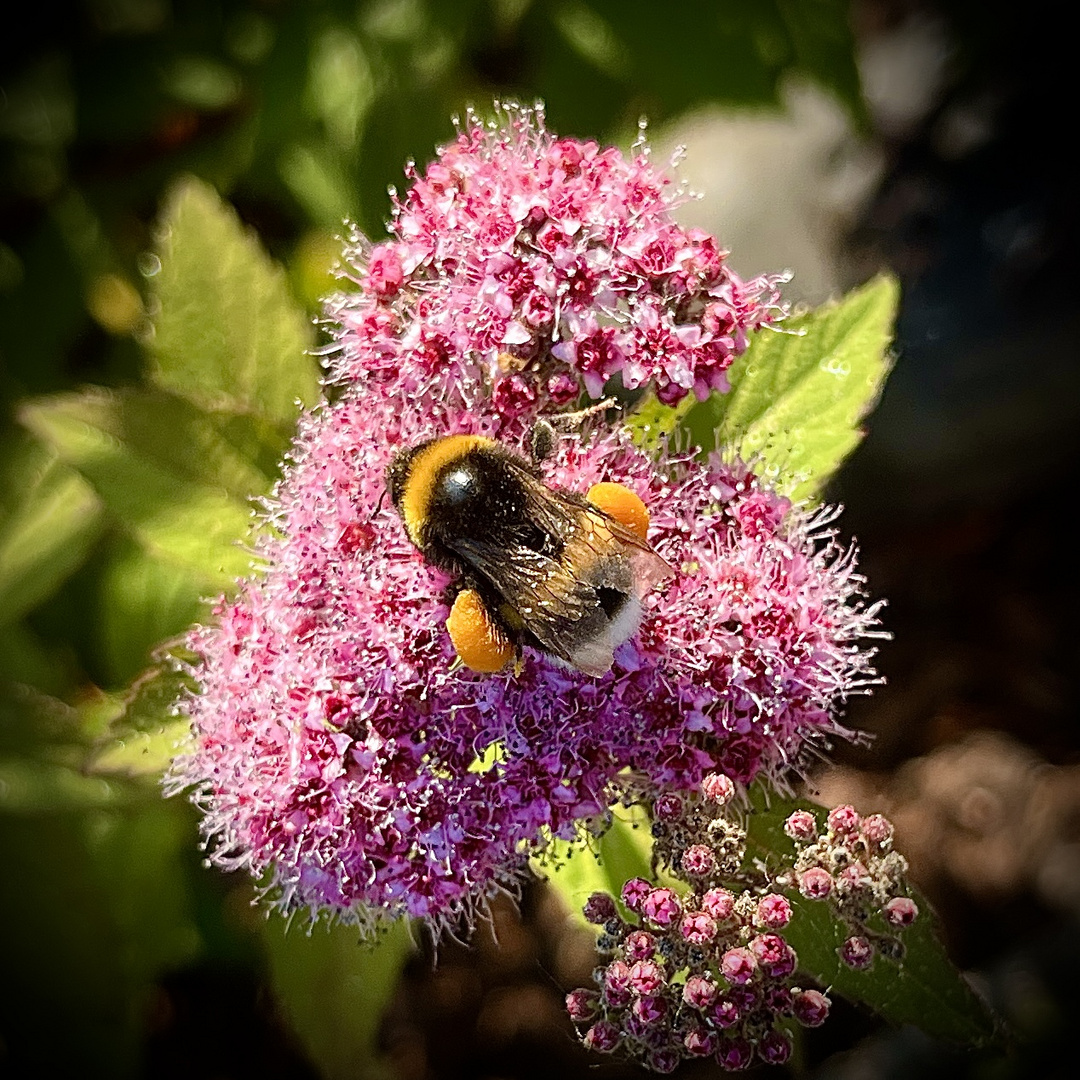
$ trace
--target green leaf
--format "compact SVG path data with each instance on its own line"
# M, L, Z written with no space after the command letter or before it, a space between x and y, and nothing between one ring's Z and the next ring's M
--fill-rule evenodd
M62 695L71 689L70 674L56 646L44 642L35 631L30 628L25 621L0 623L0 684L6 681L34 686L49 694Z
M116 774L131 777L156 777L161 775L189 733L188 719L175 715L175 706L181 696L196 689L195 681L186 671L171 662L164 661L141 674L123 695L110 696L95 705L95 712L107 711L106 731L86 768L90 774ZM177 644L169 651L178 655L182 648Z
M111 687L124 687L148 666L160 641L173 639L206 613L197 578L185 567L180 567L156 557L139 544L125 537L119 537L108 553L98 584L101 596L99 607L97 640L100 659L105 671L104 684Z
M995 1016L950 960L939 938L936 919L926 898L912 892L921 913L913 926L900 933L907 953L900 963L877 957L869 969L855 972L841 962L838 951L849 932L834 918L827 903L805 899L794 889L787 893L793 909L793 919L783 934L798 954L800 969L834 992L869 1007L892 1024L914 1024L929 1035L973 1046L987 1046L1000 1038ZM748 856L773 865L790 861L794 846L783 830L784 819L804 805L764 791L759 785L754 792L754 808L748 823Z
M59 460L55 452L25 437L0 447L0 624L9 625L49 596L84 560L102 530L101 506L93 490L79 474Z
M250 556L238 543L249 533L251 518L250 496L267 492L272 481L254 458L260 443L257 438L241 439L237 425L249 432L255 421L213 415L176 396L157 391L130 390L118 393L98 391L40 399L23 406L21 420L89 481L107 507L151 553L191 572L196 592L215 591L250 571Z
M136 731L124 736L108 740L104 747L93 759L88 768L95 774L116 774L132 778L140 777L157 778L161 776L188 735L189 725L186 718L173 718L163 722L161 729L154 731Z
M363 942L357 929L339 925L316 924L308 935L276 918L263 923L262 938L269 963L274 991L307 1053L326 1080L381 1080L391 1074L378 1057L376 1041L383 1010L396 988L400 971L413 949L408 923L402 920L388 927L374 943Z
M87 776L67 765L25 757L0 757L0 813L24 815L113 806L122 800L122 793L104 778Z
M308 354L313 338L310 322L292 296L282 269L267 256L254 233L243 226L234 212L209 185L189 176L176 184L167 199L158 228L159 269L151 278L152 306L156 311L151 349L155 383L207 408L257 416L272 423L287 437L296 422L298 400L309 406L316 400L319 385L316 365Z
M647 815L639 805L628 809L618 808L612 825L597 839L589 839L584 846L580 840L555 840L533 863L534 868L560 896L573 919L580 925L597 929L586 922L582 914L583 905L592 893L599 891L612 895L621 905L620 894L624 882L635 877L653 878L651 867L652 842Z
M882 275L838 301L788 320L782 331L757 331L748 349L729 369L730 391L699 402L687 399L673 411L648 400L633 421L648 446L667 431L706 451L717 448L751 462L784 493L797 500L814 499L864 435L861 424L876 403L892 363L889 351L898 300L896 279Z

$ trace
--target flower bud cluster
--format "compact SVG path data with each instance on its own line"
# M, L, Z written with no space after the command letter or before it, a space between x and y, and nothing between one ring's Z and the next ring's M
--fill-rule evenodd
M856 970L869 967L878 953L892 959L901 959L905 949L898 933L915 922L919 907L906 893L907 860L893 849L893 825L880 814L861 817L852 806L842 804L829 812L823 830L812 813L802 809L791 814L785 823L785 833L794 840L797 852L793 870L781 884L796 888L804 898L828 902L839 921L850 931L840 950L841 960Z
M659 1073L670 1073L684 1058L712 1058L729 1072L745 1069L756 1061L781 1065L791 1054L790 1023L816 1028L828 1017L830 1002L824 993L803 987L795 977L798 956L783 935L792 915L791 901L763 877L753 880L743 869L747 838L728 807L736 791L729 778L714 773L704 780L701 795L664 793L653 802L655 860L669 871L673 888L636 878L626 882L619 898L630 917L623 919L612 896L594 893L585 906L586 918L603 928L598 944L607 959L594 973L597 990L576 990L567 996L567 1008L585 1046L601 1052L621 1051Z

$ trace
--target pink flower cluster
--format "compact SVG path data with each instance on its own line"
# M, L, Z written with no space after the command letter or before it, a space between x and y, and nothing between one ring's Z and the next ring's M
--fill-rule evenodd
M617 150L548 134L540 110L507 110L503 126L485 126L470 114L466 126L422 176L410 167L408 193L394 202L391 239L373 248L357 234L348 253L361 291L340 296L330 305L329 319L342 329L341 349L331 364L332 377L344 383L389 384L409 392L432 394L468 410L486 401L502 411L522 405L551 408L575 399L582 386L595 398L616 374L628 390L651 383L663 401L673 403L692 391L701 397L727 389L726 370L747 344L747 333L782 316L777 288L784 275L764 276L745 283L726 266L726 254L709 234L675 224L669 210L683 195L651 164L644 144L628 160Z
M877 608L864 604L853 554L832 540L827 513L807 514L770 491L743 465L643 453L618 429L562 437L544 471L546 482L584 493L597 480L617 481L637 491L651 512L650 540L677 573L664 592L647 596L640 632L618 649L612 671L600 678L583 675L528 649L522 671L486 676L456 669L446 630L445 575L424 563L385 496L385 472L397 449L437 435L476 432L522 446L533 420L614 372L659 388L713 386L724 365L765 311L725 268L711 241L670 224L662 194L665 182L645 159L548 136L534 114L512 112L505 130L471 124L397 205L394 240L373 250L358 269L360 290L331 305L339 330L331 371L343 392L304 418L257 544L263 571L218 603L215 622L192 633L200 693L186 701L193 741L172 767L170 786L190 791L204 812L203 829L213 862L263 878L278 905L360 921L409 913L438 927L472 917L496 887L515 887L543 836L572 837L583 817L605 811L621 770L634 769L652 784L687 789L718 768L740 781L799 762L811 744L843 732L837 714L846 697L875 681L862 639L875 633ZM594 367L582 343L610 330L619 361ZM650 326L670 331L682 345L633 344ZM728 335L712 330L717 304L728 305L738 327ZM532 319L547 297L552 316Z
M611 958L594 972L597 990L577 989L566 997L567 1010L585 1046L600 1052L618 1051L661 1073L671 1073L683 1059L712 1058L726 1071L744 1070L755 1062L782 1064L791 1056L790 1022L817 1027L827 1019L832 1004L821 991L805 987L796 979L797 955L784 936L793 915L792 902L778 889L784 875L771 879L746 867L746 835L727 806L734 786L722 774L710 774L700 786L704 797L666 793L654 802L654 855L686 889L680 894L637 877L624 883L620 898L630 917L623 920L612 897L598 892L584 905L586 919L603 927L597 947Z
M795 811L785 822L785 831L795 842L798 853L788 880L805 898L829 903L838 921L847 927L849 935L840 948L840 959L848 966L859 970L870 966L878 954L894 959L902 958L904 947L898 933L913 924L919 913L917 904L906 893L907 860L892 848L893 825L879 813L862 818L851 805L841 805L828 812L825 828L821 829L814 814L806 810Z

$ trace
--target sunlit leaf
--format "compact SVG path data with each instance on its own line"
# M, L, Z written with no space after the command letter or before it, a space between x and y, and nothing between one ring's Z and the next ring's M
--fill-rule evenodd
M143 672L122 695L110 695L96 705L97 711L106 713L105 730L87 766L87 771L94 774L159 777L188 735L188 720L175 714L178 699L196 688L194 680L183 667L167 659ZM182 651L182 646L174 645L169 649L172 654Z
M650 869L652 842L647 815L639 806L617 809L613 823L599 839L590 839L584 847L580 841L553 841L534 864L536 870L559 895L574 920L584 926L588 926L582 915L582 906L593 892L606 892L619 900L624 882L635 877L653 877Z
M118 774L129 777L144 776L153 778L162 775L174 756L178 747L184 742L188 732L188 721L183 718L174 718L164 723L161 729L155 732L142 731L108 741L103 750L94 757L90 768L97 774Z
M98 636L100 658L109 686L124 686L147 667L157 644L178 635L208 612L200 590L202 579L187 568L159 558L134 541L121 537L108 554L97 585L101 593Z
M239 544L249 531L252 513L249 497L267 491L271 481L251 458L252 448L233 437L238 418L218 418L177 397L166 393L131 390L121 393L92 392L41 399L24 407L20 415L27 426L55 449L62 459L83 474L115 517L153 553L191 571L200 588L213 590L248 572L251 557Z
M100 503L89 483L57 457L55 452L29 439L11 439L0 450L0 624L11 623L51 594L84 559L103 528Z
M374 945L361 940L356 928L319 923L308 936L297 925L287 929L281 919L269 919L263 926L262 936L270 967L274 992L308 1056L327 1080L377 1080L389 1075L380 1062L376 1042L383 1010L396 988L400 970L413 949L408 924L402 921L390 926Z
M689 412L685 421L692 433L700 433L703 423L718 431L717 445L734 449L743 460L763 459L768 469L774 470L780 486L797 499L816 495L865 434L861 425L877 401L892 362L889 352L899 296L896 280L884 275L840 299L789 321L782 332L758 332L748 350L730 370L731 392L711 398Z
M699 402L689 397L672 410L650 398L630 421L647 446L669 433L677 446L686 442L704 450L719 449L753 463L779 490L798 500L815 498L865 433L861 425L876 403L893 361L889 352L898 300L898 284L890 276L881 276L839 300L787 320L780 330L758 330L746 352L729 369L730 391Z
M165 204L158 231L159 269L150 277L155 309L152 376L159 385L208 408L267 418L287 435L297 418L297 400L311 405L317 396L317 367L307 352L313 342L312 326L290 292L283 270L266 255L254 233L243 226L234 212L209 185L188 177L175 186Z

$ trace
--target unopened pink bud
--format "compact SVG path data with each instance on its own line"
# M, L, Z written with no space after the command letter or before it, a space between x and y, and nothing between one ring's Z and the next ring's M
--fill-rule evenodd
M869 877L867 870L859 861L845 867L836 877L836 884L839 891L844 894L849 894L857 889L865 883Z
M614 899L608 894L601 892L593 892L586 901L583 910L584 918L591 923L600 925L617 916L617 910Z
M918 908L915 902L907 897L895 897L884 906L883 913L885 918L891 925L903 928L910 926L916 919L918 915Z
M760 924L771 929L781 929L789 923L792 913L790 904L786 897L775 893L770 893L760 899L757 906L757 919Z
M799 890L801 894L809 899L823 899L830 895L833 887L833 880L827 871L819 867L812 867L804 872L799 879Z
M751 1063L753 1056L753 1047L745 1038L726 1038L720 1040L716 1055L717 1062L727 1071L741 1071L746 1069Z
M717 932L716 920L705 911L688 913L683 919L680 928L684 940L697 945L706 944L715 939Z
M868 843L879 847L892 839L894 831L892 823L885 817L879 814L874 814L865 818L862 823L862 834Z
M726 775L719 773L710 773L702 780L702 791L706 798L719 805L725 805L734 797L736 789L733 781Z
M579 989L567 994L565 1001L567 1012L571 1019L576 1022L581 1022L589 1020L596 1014L599 1002L599 995L594 991Z
M767 975L776 978L785 977L794 971L797 961L796 954L779 934L769 933L756 936L750 941L750 949L758 964Z
M623 961L614 959L604 970L603 979L605 988L610 991L628 989L630 976L630 967Z
M831 1006L830 1000L821 992L814 990L804 990L795 995L792 1005L793 1014L798 1022L805 1027L817 1027L824 1023L828 1016Z
M618 1045L621 1034L619 1029L615 1024L605 1020L601 1020L591 1026L583 1037L583 1044L589 1049L604 1053L608 1053L614 1050Z
M829 829L838 836L853 836L859 832L861 820L854 807L847 805L842 805L833 809L828 815L827 821Z
M715 1025L720 1029L725 1030L732 1027L738 1023L742 1016L742 1011L737 1003L728 996L723 996L716 1004L712 1014Z
M690 1056L699 1057L709 1056L714 1053L717 1045L717 1036L704 1027L693 1027L684 1035L684 1045Z
M740 985L748 982L752 978L757 965L754 955L747 948L735 947L726 951L721 960L720 969L725 978L734 985Z
M757 1051L762 1060L771 1065L778 1065L787 1062L791 1054L792 1047L789 1037L777 1030L773 1029L764 1034L758 1044Z
M641 915L657 927L665 928L673 925L679 918L681 914L681 907L678 897L673 890L665 888L652 890L641 903Z
M675 1071L681 1060L681 1055L675 1048L664 1047L651 1051L648 1055L646 1061L649 1070L658 1074L666 1075Z
M629 987L635 994L644 996L654 994L665 984L664 972L656 963L650 960L644 960L634 963L629 972Z
M644 900L655 887L650 882L642 878L634 878L627 881L622 887L621 894L622 901L628 909L635 912L639 911Z
M711 848L703 844L695 844L687 848L683 853L681 860L681 869L690 877L705 877L712 873L716 866L715 856Z
M786 819L784 827L785 833L794 840L810 840L817 836L817 824L813 814L804 810L797 810Z
M734 908L734 896L725 889L709 889L702 898L702 910L714 918L718 923L727 919L732 915Z
M845 941L840 950L840 955L843 962L848 966L855 969L863 969L869 966L873 959L874 951L872 944L863 936L852 936Z
M659 821L673 821L681 816L683 808L682 801L677 794L670 793L664 793L655 800L653 811L655 818Z
M643 996L635 999L631 1006L631 1014L643 1025L651 1025L657 1023L667 1015L668 1007L666 999L660 996Z
M687 978L683 992L683 1000L693 1008L703 1010L709 1007L716 999L718 991L716 986L708 976L698 975L692 975Z
M623 950L626 957L630 962L650 959L656 951L656 940L654 936L646 931L636 930L627 935L623 944Z

